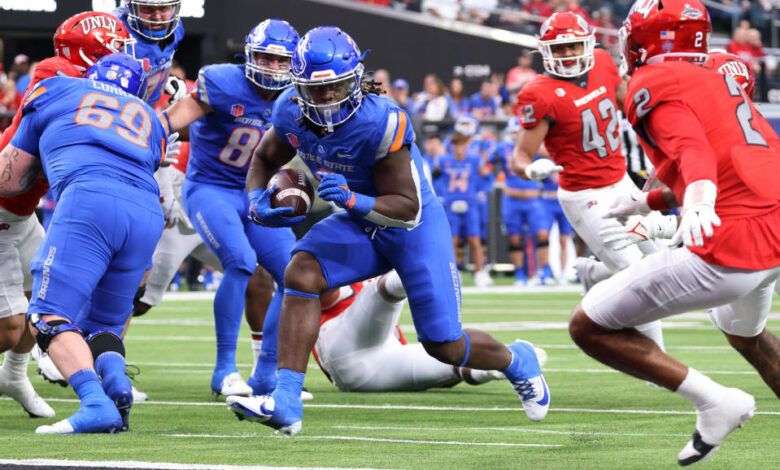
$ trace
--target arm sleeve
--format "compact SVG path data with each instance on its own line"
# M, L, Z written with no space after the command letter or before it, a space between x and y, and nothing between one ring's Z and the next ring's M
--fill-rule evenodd
M387 156L387 154L398 150L405 145L411 145L414 141L414 134L411 123L406 113L399 109L392 109L388 115L386 125L379 140L379 144L375 156L375 160L379 160Z
M214 109L217 109L221 101L222 91L218 85L218 81L214 79L214 69L208 66L200 69L197 80L195 90L193 93L196 99L210 106Z
M686 186L692 182L699 180L709 180L717 184L717 165L715 153L707 140L705 132L693 111L679 101L672 101L662 103L652 110L645 120L646 131L653 137L655 145L660 148L667 157L677 162Z

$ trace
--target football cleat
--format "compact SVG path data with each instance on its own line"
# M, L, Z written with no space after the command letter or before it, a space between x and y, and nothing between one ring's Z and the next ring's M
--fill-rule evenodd
M133 385L132 387L132 392L133 402L138 402L147 401L148 399L148 394L144 392L137 390Z
M541 371L540 359L537 355L536 349L529 342L518 340L507 346L521 360L517 371L505 371L505 374L520 397L526 415L533 421L540 421L545 417L549 409L550 395L549 389ZM543 359L546 363L546 352Z
M215 397L222 395L227 396L237 395L244 396L252 396L252 389L242 378L238 372L233 372L223 377L218 388L213 387L216 376L216 372L212 379L212 392Z
M302 429L302 402L298 400L287 407L279 406L272 395L265 395L251 397L231 396L227 398L228 409L234 413L239 420L246 420L263 424L291 437L297 434Z
M494 282L487 271L483 270L475 272L474 277L474 282L477 287L486 287L490 286L494 284Z
M46 425L38 427L35 432L37 434L66 434L89 433L115 433L120 431L122 427L122 418L114 403L108 397L104 397L98 401L88 404L82 404L81 408L72 416L51 425Z
M41 351L37 345L34 346L32 355L38 364L37 372L47 381L67 388L68 384L47 353Z
M35 391L29 379L26 375L19 377L13 377L4 369L0 368L0 395L7 395L12 398L20 404L30 416L34 418L38 417L51 418L55 416L55 412Z
M697 410L696 429L691 439L678 455L678 462L682 467L698 462L708 460L730 433L741 426L744 422L753 417L755 410L755 401L754 397L736 388L729 388L720 403L705 410Z
M304 401L309 400L313 400L313 394L310 392L304 387L301 392L300 400Z

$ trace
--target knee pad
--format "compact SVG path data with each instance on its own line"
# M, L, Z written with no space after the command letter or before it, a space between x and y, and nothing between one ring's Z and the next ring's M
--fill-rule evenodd
M31 314L28 318L29 323L37 329L37 333L35 337L36 342L42 351L46 352L52 339L59 334L68 331L74 331L83 334L80 328L70 322L63 320L54 320L47 322L38 314Z
M544 240L546 241L537 242L536 246L539 248L548 247L549 245L549 240Z
M125 349L122 340L111 331L109 330L98 330L88 335L86 341L95 360L102 354L106 352L116 352L125 358Z
M522 244L516 244L518 245L512 244L510 244L508 248L509 252L523 252L524 250L524 248Z

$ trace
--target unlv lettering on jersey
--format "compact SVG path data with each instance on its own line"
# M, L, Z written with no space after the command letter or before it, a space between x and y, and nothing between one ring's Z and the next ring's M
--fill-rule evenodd
M107 29L114 33L116 32L117 22L116 20L113 20L105 16L95 16L86 18L80 22L80 25L84 35L88 34L93 30L98 28L102 28Z

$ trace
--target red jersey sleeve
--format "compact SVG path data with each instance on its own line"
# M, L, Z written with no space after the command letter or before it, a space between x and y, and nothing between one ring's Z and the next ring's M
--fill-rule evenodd
M544 95L543 90L534 83L529 83L524 86L518 94L518 99L515 108L515 113L518 117L520 125L527 130L536 127L542 119L548 118L554 122L554 119L551 114L551 105L548 99Z

